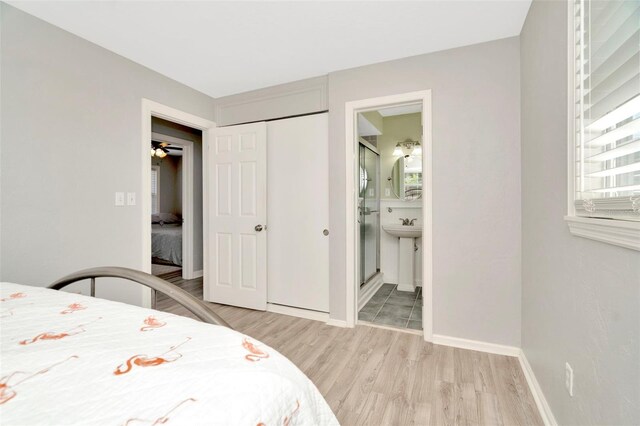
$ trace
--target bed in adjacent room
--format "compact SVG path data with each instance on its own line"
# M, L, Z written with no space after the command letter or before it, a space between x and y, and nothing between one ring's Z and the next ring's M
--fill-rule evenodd
M162 220L152 220L152 258L156 258L174 265L182 266L182 224L180 219L172 215L176 219Z
M1 344L0 385L0 414L3 424L115 424L119 425L182 424L258 425L337 424L336 418L312 382L286 358L265 344L224 326L214 325L167 313L61 291L4 282L0 287ZM198 300L201 309L211 309Z

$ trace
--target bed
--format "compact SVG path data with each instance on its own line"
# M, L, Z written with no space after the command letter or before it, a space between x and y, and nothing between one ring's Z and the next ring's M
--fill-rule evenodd
M214 325L162 312L62 291L2 282L0 286L1 347L0 380L0 418L3 424L74 424L155 425L159 424L282 425L334 425L338 423L329 407L311 381L285 357L262 343L222 325ZM90 277L92 292L95 288L95 277L128 275L128 279L140 282L173 298L206 322L225 324L207 305L175 286L150 275L122 268L96 268L75 274L57 282L54 288L61 288L69 283Z
M160 223L156 224L152 224L152 257L158 258L178 266L182 266L182 224L177 224Z

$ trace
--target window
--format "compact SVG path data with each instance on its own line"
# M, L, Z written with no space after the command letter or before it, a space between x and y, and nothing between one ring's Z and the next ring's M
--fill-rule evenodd
M613 218L640 221L640 0L575 0L573 5L574 49L574 139L575 155L574 208L577 216Z
M570 134L569 216L620 220L616 226L629 229L633 238L638 238L640 232L640 198L640 0L572 0L569 5L570 45L570 77L569 128ZM621 226L622 221L634 222ZM589 221L582 220L583 225Z
M152 214L159 214L159 176L160 170L158 166L152 166L151 171L151 198Z

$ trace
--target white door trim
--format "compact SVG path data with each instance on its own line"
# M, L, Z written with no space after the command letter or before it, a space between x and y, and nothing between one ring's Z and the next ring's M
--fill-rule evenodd
M166 135L160 133L152 132L152 139L158 141L170 143L170 144L182 146L183 150L182 161L182 197L181 202L183 222L182 245L182 278L186 280L195 278L194 271L193 254L194 228L194 212L193 208L194 202L194 146L192 141Z
M358 253L356 220L357 202L357 194L355 190L357 167L357 150L358 138L356 134L356 113L386 106L422 102L422 117L423 133L422 137L423 163L423 194L422 198L423 218L423 274L422 278L424 306L423 311L423 332L425 341L433 341L432 266L432 126L431 103L431 89L401 94L346 102L345 107L346 191L346 228L347 232L346 251L348 257L346 267L346 322L348 327L354 327L357 321L357 272L356 267L359 257Z
M207 197L208 189L206 176L207 164L206 154L208 147L208 133L217 126L215 122L196 116L162 104L143 98L141 103L142 107L141 122L141 135L142 189L140 199L141 207L141 224L142 242L140 270L151 273L151 199L150 195L151 185L151 168L150 143L152 136L151 118L156 117L164 119L203 131L202 139L203 200L203 234L207 236ZM144 307L151 307L151 290L144 288L143 298L142 302ZM203 259L206 259L208 252L208 240L203 237ZM186 191L183 190L183 210L186 205L184 199ZM193 181L191 181L191 197L193 197ZM183 262L185 262L184 251L185 244L183 244ZM191 156L191 168L193 168L193 156ZM204 279L207 277L205 264ZM193 241L193 231L189 236ZM183 179L183 186L187 180ZM192 262L192 255L188 261ZM193 264L191 270L193 275ZM192 180L193 173L190 174ZM193 220L189 220L192 225ZM193 209L191 213L193 218Z

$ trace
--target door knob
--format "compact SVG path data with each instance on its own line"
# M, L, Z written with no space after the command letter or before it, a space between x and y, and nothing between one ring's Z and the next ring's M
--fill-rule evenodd
M326 236L330 235L329 234L329 230L328 229L324 229L323 231L323 235Z
M261 224L257 224L259 225L256 225L254 229L255 229L256 232L261 232L263 230L263 226Z

